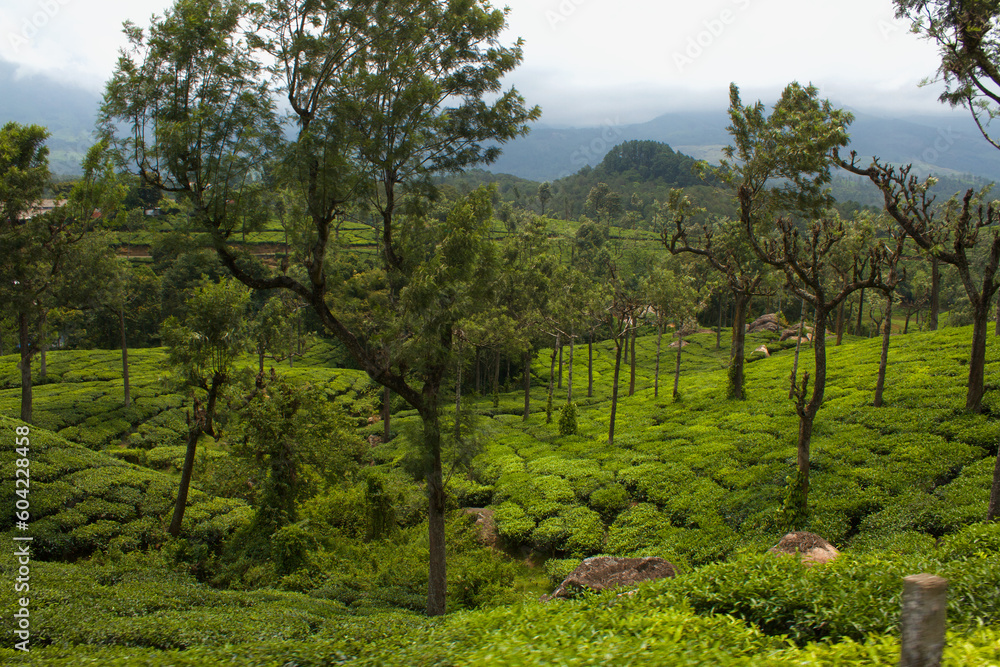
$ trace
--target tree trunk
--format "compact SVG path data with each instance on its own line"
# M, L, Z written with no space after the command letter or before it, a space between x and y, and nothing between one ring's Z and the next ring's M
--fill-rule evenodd
M654 398L658 398L658 383L660 367L661 344L662 338L662 323L658 317L657 328L657 335L656 352L654 376Z
M27 423L32 423L32 392L31 359L28 319L28 314L23 312L18 315L19 325L20 357L21 383L21 409L20 416L21 420Z
M930 309L928 319L928 331L936 331L938 327L938 321L940 302L941 272L939 259L932 255L931 258L931 282Z
M631 346L630 371L629 396L634 395L635 387L636 365L636 360L635 347L638 329L635 322L633 322L633 328L631 334Z
M826 370L825 334L828 314L823 308L817 308L813 335L815 366L812 395L809 402L797 406L797 411L800 417L799 435L797 445L797 459L802 495L803 508L808 508L808 502L811 436L816 415L823 402L825 390Z
M836 338L835 346L840 346L842 343L842 339L844 331L845 320L844 319L844 303L842 300L837 308Z
M178 537L180 532L190 485L198 440L201 434L201 427L195 414L194 422L189 427L186 451L178 493L172 518L168 531L171 536ZM195 409L196 413L198 408L196 403Z
M724 293L720 291L719 298L719 309L717 329L716 345L715 349L717 350L721 348L721 331L723 326L724 308Z
M436 406L436 402L425 387L424 396L428 398L427 405L422 415L425 451L429 456L430 466L426 475L428 498L429 564L429 577L427 611L428 616L444 615L446 608L446 556L445 533L445 492L442 472L441 439Z
M679 381L681 362L681 357L683 345L683 337L682 328L678 327L678 346L676 355L674 383L673 388L673 397L676 401L679 393Z
M575 338L573 334L573 329L571 328L570 336L569 355L569 361L567 375L567 404L572 403L573 381L573 366L574 356Z
M550 423L553 401L553 397L555 377L555 367L559 337L558 332L556 335L556 344L552 349L550 357L550 370L547 395L546 416L546 423Z
M130 397L130 384L127 341L125 322L124 307L119 309L119 319L121 342L123 373L124 406L129 407L131 402Z
M41 315L39 330L40 364L40 381L44 383L47 376L47 352L48 348L47 331L47 309L43 309Z
M481 376L481 350L478 346L476 349L475 366L475 392L480 395L482 394Z
M797 371L800 357L801 343L804 331L804 322L805 302L802 300L800 311L800 322L798 331L795 351L793 361L793 366L790 377L790 381L789 399L793 399L796 386L797 378Z
M982 407L981 403L984 392L984 373L986 353L986 343L989 312L989 298L982 298L973 302L974 315L972 348L970 357L966 409L974 413L980 413Z
M493 406L494 408L500 405L500 350L496 350L496 363L493 367Z
M388 387L384 387L383 392L382 421L383 419L383 442L389 442L390 438L391 403L391 391Z
M461 413L462 377L462 366L461 353L459 349L456 354L456 373L455 396L455 405L454 428L455 438L459 439L461 435L460 419Z
M1000 517L1000 451L998 451L994 471L990 498L988 508L987 521L997 521Z
M995 319L996 320L995 325L995 336L1000 336L1000 298L998 298L997 303Z
M561 340L561 336L557 335L558 357L558 389L563 389L563 345Z
M609 445L613 445L618 395L618 386L622 356L622 348L626 346L626 342L621 338L626 334L622 334L622 337L616 337L615 341L616 347L616 358L612 390L612 399L608 441Z
M856 335L861 336L863 319L864 303L865 290L861 289L859 292L859 303L857 316L856 329Z
M199 415L199 402L195 400L193 409L194 417L193 422L189 426L186 453L177 498L171 523L168 531L171 536L175 537L179 535L184 514L192 475L197 443L202 433L208 433L214 437L215 433L213 424L215 407L219 392L224 382L224 376L217 373L213 377L208 393L207 403L203 411Z
M890 293L886 295L886 311L884 321L885 321L882 339L882 346L878 376L874 400L874 407L881 407L883 403L883 394L887 365L888 353L890 342L892 315L892 295Z
M531 354L530 350L523 353L523 357L524 375L523 379L524 393L524 405L523 420L527 421L530 414L530 386Z
M592 398L593 394L593 332L592 330L588 340L588 398Z
M734 303L734 318L732 328L732 340L729 373L729 395L736 400L746 400L744 385L745 379L745 343L746 331L745 322L751 302L751 296L747 293L742 291L733 293Z
M913 312L913 311L907 309L905 317L903 334L908 334L908 325Z

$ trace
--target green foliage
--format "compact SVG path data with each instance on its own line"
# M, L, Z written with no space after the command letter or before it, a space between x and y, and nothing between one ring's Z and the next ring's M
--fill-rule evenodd
M795 474L785 478L787 484L784 498L781 506L776 513L776 522L779 529L783 531L797 531L803 529L809 519L810 510L806 502L806 497L803 491L803 481L800 471L796 470Z
M560 436L576 435L577 431L576 408L576 403L566 403L561 410L558 426L559 432Z

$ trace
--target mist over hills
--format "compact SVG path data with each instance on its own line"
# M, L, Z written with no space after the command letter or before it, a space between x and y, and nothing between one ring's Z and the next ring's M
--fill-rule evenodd
M640 124L618 124L611 118L604 126L585 128L534 127L527 137L519 138L505 145L501 157L487 169L495 173L507 173L534 181L554 180L570 175L586 165L595 166L612 147L628 140L653 140L669 144L674 149L696 158L716 162L721 156L723 147L730 142L726 128L730 122L725 109L715 111L673 112ZM852 141L851 146L863 159L875 156L896 164L912 163L920 174L952 175L969 174L1000 181L1000 152L987 143L969 116L921 115L893 118L852 110L856 119L849 129Z
M36 124L45 126L51 134L48 144L50 170L55 174L76 175L81 173L81 162L87 151L94 142L93 132L101 96L95 92L72 86L43 75L18 76L18 66L0 59L0 123L14 121L24 124Z
M529 135L505 144L501 157L486 169L494 173L505 173L535 181L555 180L576 173L585 165L596 166L613 147L629 140L653 140L669 144L673 149L699 159L718 160L729 138L726 128L730 122L725 109L706 111L672 112L639 124L622 124L612 117L599 127L569 128L536 125ZM951 175L970 174L1000 182L1000 153L984 140L970 117L963 115L916 115L894 118L852 109L856 118L850 129L853 149L866 158L874 155L894 163L912 163L921 174ZM94 127L101 94L42 75L18 76L18 66L0 59L0 122L36 123L46 126L52 135L49 141L51 170L56 174L79 175L81 161L94 139Z

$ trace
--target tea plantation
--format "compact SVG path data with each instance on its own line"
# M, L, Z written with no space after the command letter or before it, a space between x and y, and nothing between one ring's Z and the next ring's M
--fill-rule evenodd
M324 436L343 463L332 478L318 459L301 469L295 521L260 540L259 464L241 443L247 432L232 404L217 439L202 440L180 540L165 535L179 476L191 396L167 369L163 349L132 351L132 406L123 408L119 358L110 351L49 352L46 378L35 387L35 424L30 427L31 521L32 548L30 589L31 653L1 645L0 663L43 665L893 665L899 661L899 610L903 576L927 571L949 579L947 665L1000 665L1000 524L984 524L998 442L1000 340L989 339L984 414L964 410L970 327L893 336L884 408L871 407L881 341L850 338L830 349L827 394L813 433L809 529L844 552L835 562L813 567L765 553L782 535L774 517L795 464L798 419L787 395L793 349L768 334L750 335L748 350L768 343L774 356L753 355L747 369L747 401L725 400L728 338L696 333L683 351L679 399L671 399L672 376L664 370L654 397L655 334L638 339L636 392L628 397L628 368L623 365L614 445L607 443L614 350L611 341L594 343L593 396L587 397L587 345L575 347L573 379L577 434L560 436L560 409L566 402L570 369L564 367L550 420L545 415L551 351L543 349L534 360L530 418L524 421L519 379L497 396L467 396L463 403L475 435L449 457L448 615L430 620L421 613L427 593L426 501L414 463L418 418L395 401L389 442L366 438L384 432L375 416L382 392L359 371L333 368L333 351L320 342L295 368L274 369L300 392L319 392L351 428ZM614 591L543 603L537 601L584 558L597 554L664 557L679 568L678 578L642 584L633 595ZM19 389L14 355L0 358L1 469L6 497L12 498ZM493 509L496 546L486 546L464 507ZM20 595L4 594L1 626L8 637ZM10 545L15 532L12 506L0 513L1 537ZM18 563L9 555L0 560L2 580L12 587ZM661 369L674 367L665 336ZM804 348L800 369L811 368L811 350Z

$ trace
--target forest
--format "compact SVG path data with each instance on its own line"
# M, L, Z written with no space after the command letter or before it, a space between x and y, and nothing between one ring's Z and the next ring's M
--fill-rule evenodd
M816 87L791 82L771 108L729 88L730 143L717 164L698 161L656 141L622 141L597 166L541 184L484 171L507 142L528 132L542 112L500 81L522 63L522 43L501 43L506 13L478 0L345 2L181 0L146 26L126 25L129 43L105 89L97 137L75 179L50 174L46 127L8 122L0 130L0 472L9 501L0 514L0 532L16 556L2 559L5 665L245 665L878 665L899 663L902 578L928 572L949 582L943 665L1000 665L1000 298L1000 210L985 185L915 175L911 166L857 158L850 144L851 114L820 98ZM610 588L547 599L585 559L594 557L663 558L675 574L628 590ZM969 82L993 51L961 23L986 19L939 10L928 35L962 42L967 63L942 62L956 100L987 116L993 108ZM787 532L816 533L840 552L822 565L768 552ZM938 4L896 0L900 11L924 12ZM834 179L850 183L851 198L834 196Z

